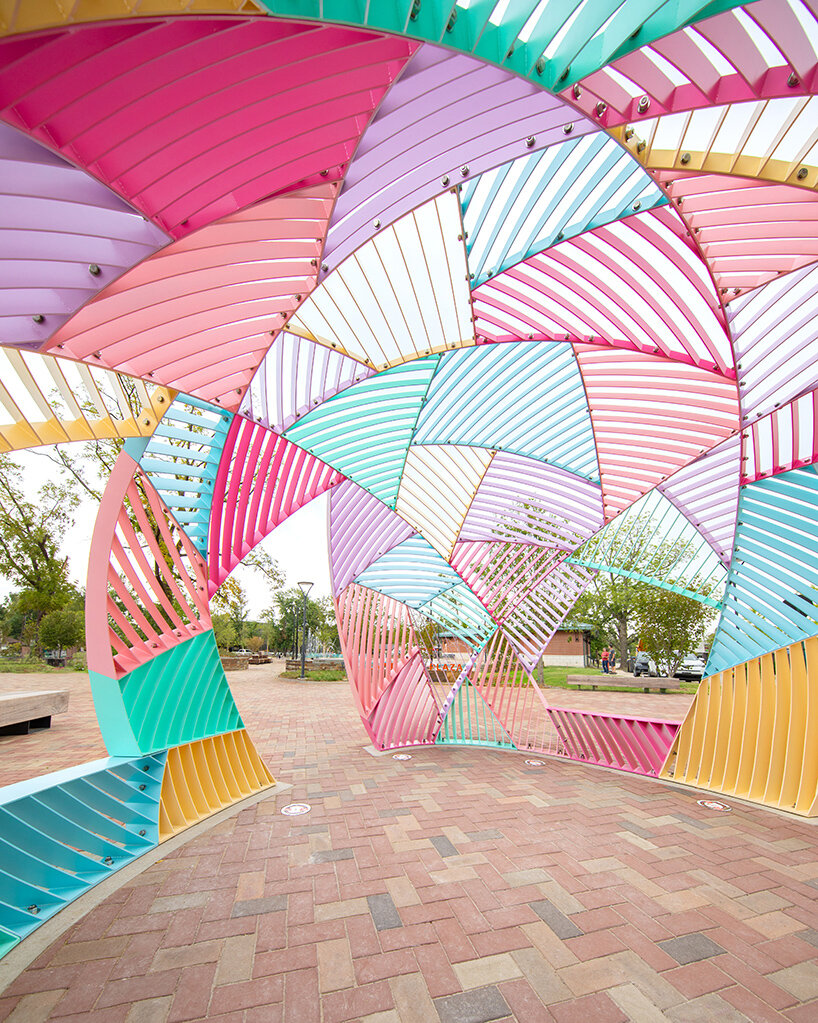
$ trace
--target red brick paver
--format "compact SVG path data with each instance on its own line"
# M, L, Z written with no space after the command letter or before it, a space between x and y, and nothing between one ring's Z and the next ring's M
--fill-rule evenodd
M739 803L723 816L696 805L697 794L640 778L555 760L533 773L519 755L469 748L418 749L406 763L370 754L346 684L287 682L264 668L229 676L245 721L275 776L293 789L262 799L186 843L119 889L53 944L0 995L0 1021L80 1020L84 1023L200 1020L318 1023L435 1023L435 1001L475 988L496 988L517 1021L790 1020L818 1019L816 826ZM73 676L70 721L0 750L6 775L44 771L104 755L92 730L81 731L92 712L79 676ZM558 692L563 705L669 717L681 715L687 696ZM552 906L550 922L571 921L570 937L561 938L534 908ZM378 931L367 896L397 912ZM283 804L307 801L313 810L299 819L280 815ZM714 951L713 955L681 965L670 952ZM444 837L457 852L443 857L431 840ZM70 733L82 735L82 751L72 747Z

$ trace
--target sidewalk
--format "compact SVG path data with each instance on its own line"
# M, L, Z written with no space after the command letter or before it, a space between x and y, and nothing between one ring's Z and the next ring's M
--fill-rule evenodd
M244 720L277 779L293 787L277 797L265 797L176 850L119 889L55 942L0 995L0 1020L100 1023L157 1023L208 1019L231 1023L344 1023L481 1023L492 1020L616 1023L818 1019L817 825L737 803L728 814L697 806L699 794L646 779L551 759L531 768L520 755L470 748L413 749L411 761L371 756L345 683L298 683L263 668L230 675ZM667 717L679 716L690 697L553 690L563 705ZM281 805L304 800L313 808L303 817L282 817Z

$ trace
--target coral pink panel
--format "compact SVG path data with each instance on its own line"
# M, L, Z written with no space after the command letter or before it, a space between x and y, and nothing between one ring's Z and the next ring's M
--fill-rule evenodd
M204 562L135 461L123 452L119 456L102 499L92 538L86 600L86 633L89 661L94 670L113 678L122 676L166 650L211 628L206 586L207 572Z
M209 537L210 593L214 593L245 555L283 521L310 501L345 479L340 473L272 431L235 416L227 436L215 482Z
M547 710L560 737L560 755L593 764L645 775L657 775L672 744L681 722L590 713L552 707Z
M123 275L75 314L55 333L45 347L56 353L148 378L230 409L238 408L242 395L275 335L315 285L322 243L337 186L334 182L295 191L234 214L164 248Z
M418 650L408 607L395 599L356 584L347 588L336 601L336 615L342 651L349 680L362 717L366 718L385 689Z
M381 697L366 723L374 744L381 749L398 748L402 746L433 743L440 717L436 703L432 697L420 656L416 653L403 667Z
M267 18L190 16L80 25L0 42L0 96L22 97L0 109L0 116L98 177L176 238L293 185L311 183L322 174L339 179L374 109L417 45L409 41L346 28L300 24Z
M584 381L596 439L606 519L612 518L642 495L736 431L738 424L737 384L716 373L669 360L659 361L639 353L608 350L577 344L575 348Z
M693 234L723 296L723 301L727 301L780 275L815 262L818 257L818 199L813 192L802 188L722 175L694 174L662 171L654 174Z

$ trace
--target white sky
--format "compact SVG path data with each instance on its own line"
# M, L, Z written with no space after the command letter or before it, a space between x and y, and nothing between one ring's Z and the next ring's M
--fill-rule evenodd
M310 593L311 598L331 595L327 538L327 509L328 497L324 495L315 499L284 522L259 546L277 560L286 574L285 588L294 587L299 580L310 580L315 584ZM94 503L89 500L78 509L74 526L63 539L62 552L69 554L69 572L73 581L85 587L90 546L96 515ZM18 452L13 457L24 469L25 489L29 498L34 499L39 486L56 472L52 463L33 452ZM269 593L263 577L249 569L240 566L233 572L247 592L251 618L257 618L269 603ZM13 587L0 576L0 597L4 597Z

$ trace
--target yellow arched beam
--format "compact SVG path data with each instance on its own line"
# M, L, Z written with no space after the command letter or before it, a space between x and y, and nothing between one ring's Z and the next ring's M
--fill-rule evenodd
M777 159L770 155L756 156L745 153L740 145L735 152L720 152L712 148L704 151L685 148L682 136L675 148L660 148L652 144L649 136L638 134L647 126L643 124L635 128L624 126L612 130L611 134L620 141L647 170L710 173L767 181L813 190L818 186L818 164L814 160L815 147L810 145L800 148L805 160L788 161ZM787 131L798 131L797 122L788 127Z
M66 0L0 0L0 36L18 34L70 24L128 18L197 13L202 14L240 14L255 15L268 13L250 0Z
M0 453L48 444L145 436L150 436L175 396L175 392L116 372L37 353L23 352L13 348L0 347Z

